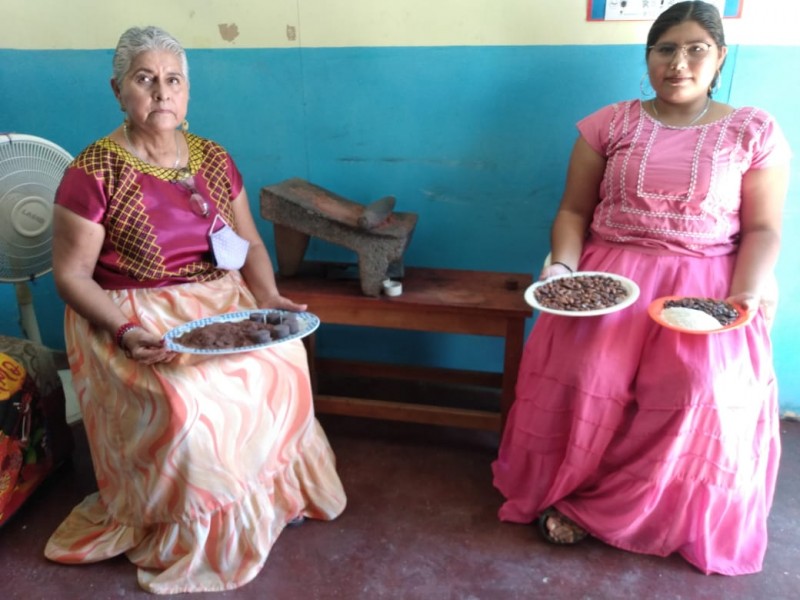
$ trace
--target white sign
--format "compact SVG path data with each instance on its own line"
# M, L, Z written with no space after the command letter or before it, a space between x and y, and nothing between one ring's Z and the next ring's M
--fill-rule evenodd
M682 0L606 0L605 13L604 20L655 20L663 11ZM705 0L709 3L714 5L719 10L720 15L724 15L725 5L725 0Z

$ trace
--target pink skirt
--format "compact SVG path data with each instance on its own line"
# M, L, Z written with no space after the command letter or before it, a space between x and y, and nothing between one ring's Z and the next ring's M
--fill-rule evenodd
M67 308L65 327L69 360L91 452L99 490L74 509L49 540L44 554L52 560L65 563L91 563L124 553L137 567L141 587L157 594L228 590L245 584L258 574L278 536L289 521L299 516L328 520L341 514L346 501L331 448L314 415L305 349L301 341L291 341L266 350L226 355L182 355L169 364L146 366L126 358L108 333L97 329ZM109 295L128 317L161 334L189 320L257 306L237 272L217 281L147 289L111 291Z
M727 295L735 256L695 257L642 253L627 249L588 244L579 268L623 274L636 281L642 292L637 302L625 310L605 316L578 318L540 314L528 339L519 374L517 392L497 460L493 463L494 483L506 499L499 512L501 520L529 524L551 505L604 542L629 551L664 556L677 552L704 573L743 574L761 571L767 543L767 519L773 498L780 452L777 394L768 329L761 312L747 327L711 335L684 334L661 327L647 316L650 301L669 294L723 298Z

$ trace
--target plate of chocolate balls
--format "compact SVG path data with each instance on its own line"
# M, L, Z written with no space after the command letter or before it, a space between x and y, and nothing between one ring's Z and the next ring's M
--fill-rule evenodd
M564 316L577 317L600 316L621 310L636 302L640 292L638 285L633 281L625 277L611 273L590 271L581 271L551 277L533 284L525 292L524 297L527 303L539 311Z
M189 322L174 328L164 335L165 347L171 351L192 354L225 354L245 352L262 349L304 337L314 332L320 325L320 319L311 313L268 309L255 309L224 314L204 318Z

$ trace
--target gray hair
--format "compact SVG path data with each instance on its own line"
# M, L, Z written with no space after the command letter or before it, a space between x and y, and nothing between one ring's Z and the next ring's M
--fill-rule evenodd
M112 63L113 67L113 78L120 86L133 61L140 53L148 51L170 51L181 59L183 74L186 78L187 84L189 79L189 72L188 63L185 51L178 41L163 29L153 26L142 27L131 27L122 34L117 44Z

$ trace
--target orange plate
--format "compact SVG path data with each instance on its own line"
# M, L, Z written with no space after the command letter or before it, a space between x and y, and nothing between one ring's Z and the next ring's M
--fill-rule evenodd
M661 312L664 308L665 302L671 300L680 300L686 296L665 296L657 299L650 303L648 310L650 317L655 321L666 328L684 333L693 334L710 334L733 330L743 326L750 322L755 315L755 311L751 313L747 311L740 305L732 303L734 307L739 313L739 317L734 321L726 326L711 330L696 330L688 329L673 325L665 321L661 316Z

